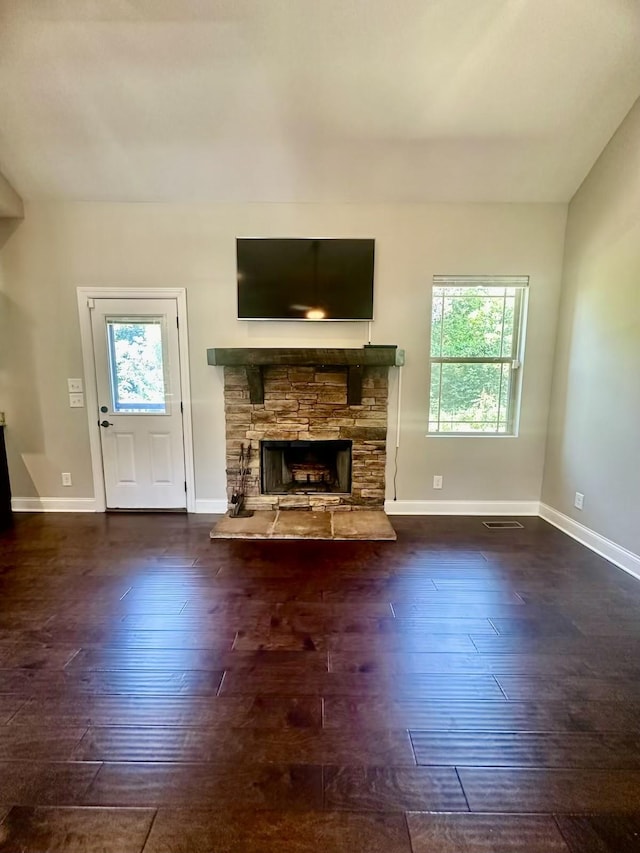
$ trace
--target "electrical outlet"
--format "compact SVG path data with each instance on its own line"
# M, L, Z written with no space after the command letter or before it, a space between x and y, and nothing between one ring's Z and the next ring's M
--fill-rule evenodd
M443 487L443 476L441 475L434 475L433 478L433 489L442 489Z
M83 380L80 378L69 378L67 381L69 393L83 393Z
M71 473L67 472L63 472L61 475L61 479L62 483L63 486L67 487L72 485L72 480Z
M84 393L69 393L69 406L72 408L84 408Z
M582 510L584 503L584 494L576 491L575 496L574 505L577 509Z

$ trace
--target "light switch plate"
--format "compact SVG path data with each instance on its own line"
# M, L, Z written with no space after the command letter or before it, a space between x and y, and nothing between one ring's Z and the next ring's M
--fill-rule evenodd
M80 378L69 378L67 381L68 385L68 389L69 393L73 393L77 392L82 393L83 391L83 380Z
M81 393L69 393L69 406L72 408L84 408L84 395Z

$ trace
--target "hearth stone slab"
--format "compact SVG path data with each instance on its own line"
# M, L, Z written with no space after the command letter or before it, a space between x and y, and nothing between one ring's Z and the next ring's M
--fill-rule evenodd
M362 510L347 512L338 512L333 514L333 531L335 539L390 540L396 540L396 534L387 515L381 510Z
M270 538L277 515L277 511L259 511L248 517L231 517L227 514L219 521L211 532L211 538Z
M396 535L386 514L381 510L328 511L323 512L285 510L283 511L256 511L250 518L234 518L226 515L217 522L210 534L211 539L266 539L387 540L392 541L396 539Z
M287 539L291 538L296 539L304 538L317 539L332 539L331 513L322 511L289 510L279 512L273 529L272 538Z

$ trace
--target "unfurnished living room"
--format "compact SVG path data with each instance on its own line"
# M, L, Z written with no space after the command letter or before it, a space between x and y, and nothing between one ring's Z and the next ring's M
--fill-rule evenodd
M639 853L640 837L640 2L632 0L0 0L0 853Z

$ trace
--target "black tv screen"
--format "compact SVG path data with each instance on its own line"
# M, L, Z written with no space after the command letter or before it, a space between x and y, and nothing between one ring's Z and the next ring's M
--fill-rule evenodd
M246 320L371 320L373 316L374 239L267 239L237 238L238 318Z

